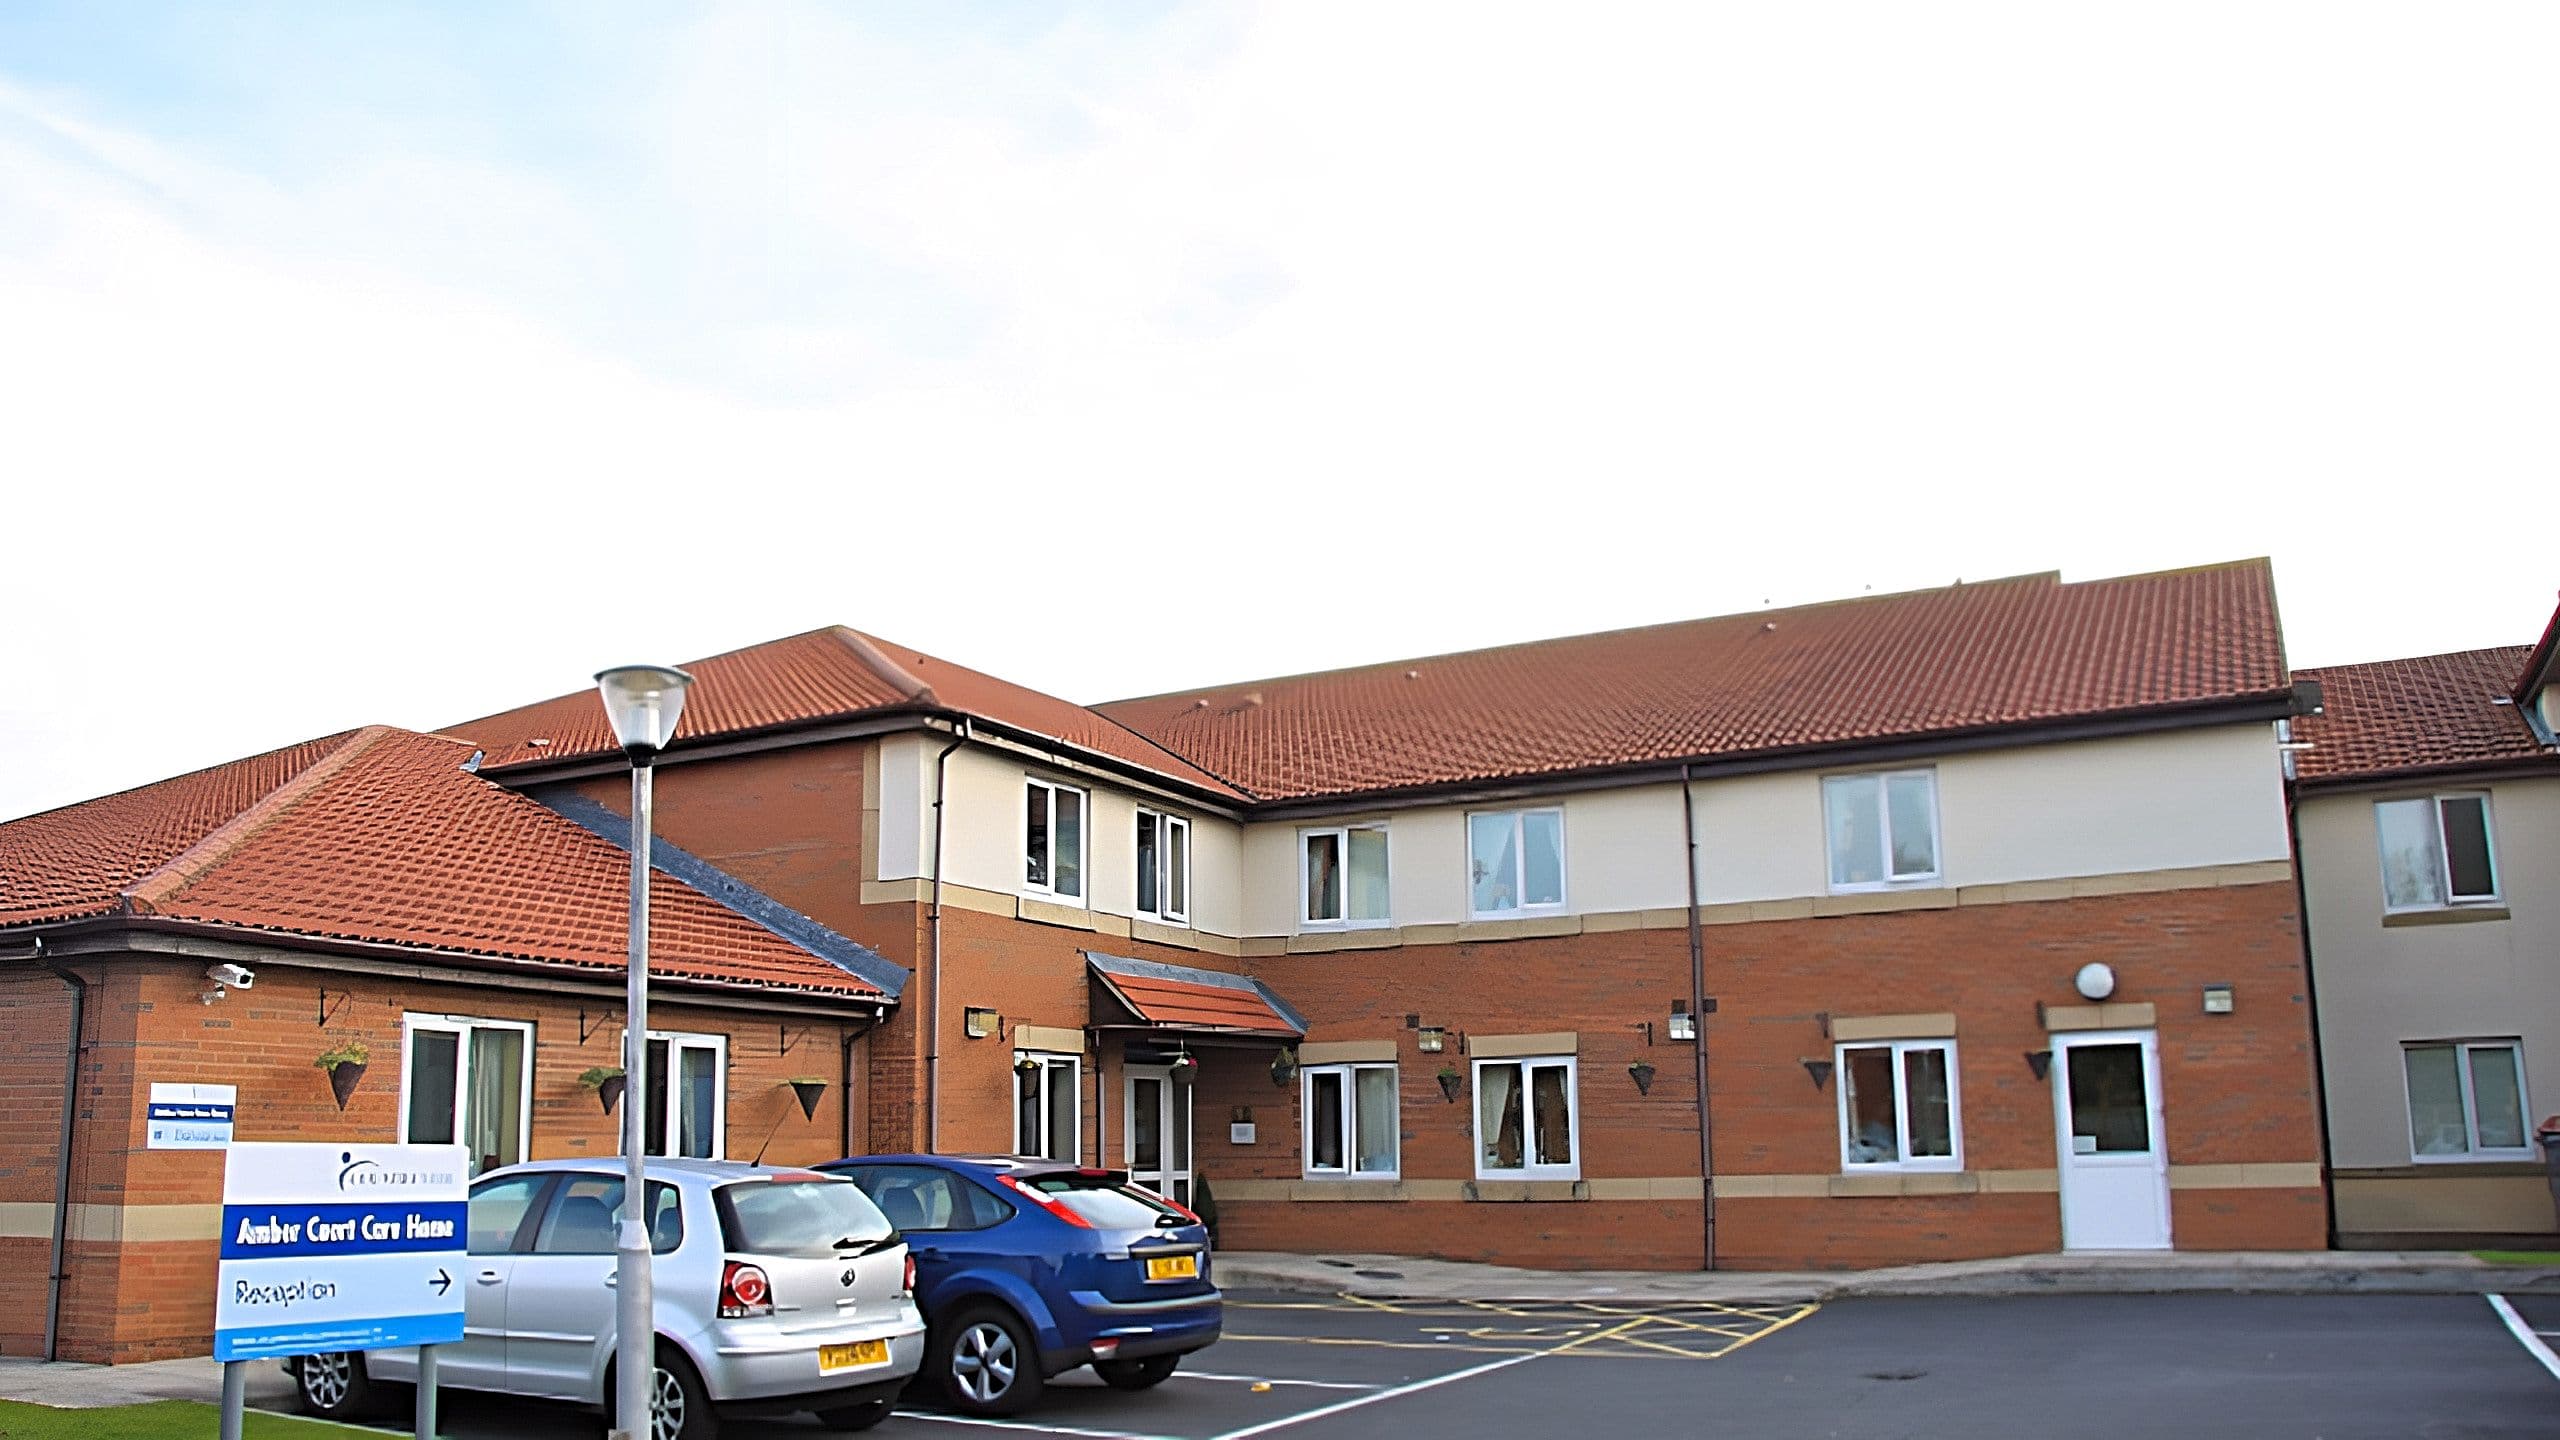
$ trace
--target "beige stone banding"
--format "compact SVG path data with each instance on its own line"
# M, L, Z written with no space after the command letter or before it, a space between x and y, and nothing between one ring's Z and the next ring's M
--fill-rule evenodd
M1832 1037L1839 1042L1881 1040L1948 1038L1957 1035L1956 1016L1949 1012L1936 1012L1860 1017L1834 1017L1831 1023Z
M1020 1050L1067 1054L1082 1054L1086 1048L1083 1031L1073 1028L1020 1024L1013 1027L1012 1036L1015 1047Z
M1085 908L1020 896L1016 901L1017 917L1027 921L1078 929L1093 930L1098 928L1094 914Z
M1976 1193L1982 1188L1979 1176L1973 1172L1955 1171L1951 1172L1910 1172L1850 1173L1831 1176L1825 1188L1828 1195L1836 1197L1860 1197L1964 1194Z
M2490 905L2449 907L2442 909L2384 913L2380 923L2387 928L2507 920L2511 918L2511 911L2504 905Z
M2054 1033L2155 1028L2157 1024L2156 1006L2149 1002L2118 1002L2095 1005L2045 1007L2044 1016L2047 1030Z
M1499 1035L1477 1035L1468 1037L1468 1051L1472 1058L1482 1059L1560 1055L1578 1055L1578 1032L1567 1031L1529 1034Z
M1479 1180L1467 1183L1467 1199L1479 1202L1583 1201L1592 1198L1585 1181L1531 1181Z
M2322 1183L2321 1166L2316 1162L2258 1162L2220 1164L2170 1165L2168 1172L2169 1185L2173 1190L2190 1189L2318 1188Z
M1298 1048L1298 1061L1303 1065L1374 1062L1392 1062L1398 1060L1398 1044L1393 1040L1378 1041L1353 1041L1302 1043Z
M1706 1187L1697 1176L1679 1177L1589 1179L1583 1183L1594 1201L1700 1200Z
M70 1207L67 1239L97 1243L161 1243L217 1240L221 1234L222 1207L218 1204L117 1205L77 1203ZM0 1238L26 1239L50 1237L54 1206L40 1202L0 1203Z

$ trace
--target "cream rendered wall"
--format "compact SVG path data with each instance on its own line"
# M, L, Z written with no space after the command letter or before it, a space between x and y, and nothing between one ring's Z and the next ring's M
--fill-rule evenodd
M2272 725L2252 723L2160 735L2089 741L1947 757L1928 763L1938 774L1944 887L2283 861L2289 854L2279 756ZM1702 904L1801 898L1829 894L1820 780L1827 770L1699 781L1695 787ZM1676 908L1686 904L1679 786L1654 784L1533 802L1564 806L1568 913L1580 914ZM1465 807L1428 807L1388 814L1392 919L1399 926L1467 921ZM1299 931L1297 833L1315 822L1246 826L1247 935L1286 935Z
M883 880L911 879L929 875L928 855L933 756L945 742L938 737L908 734L884 737L879 743L878 792L869 802L879 811L878 839L875 853L869 859L871 878Z
M2489 792L2495 861L2509 919L2384 926L2374 803L2435 792L2425 787L2308 798L2301 807L2302 872L2306 889L2335 1166L2350 1169L2412 1165L2401 1043L2413 1040L2519 1037L2523 1043L2528 1125L2560 1110L2560 898L2550 881L2560 869L2560 778L2440 788ZM2429 1162L2425 1170L2459 1176L2461 1163Z

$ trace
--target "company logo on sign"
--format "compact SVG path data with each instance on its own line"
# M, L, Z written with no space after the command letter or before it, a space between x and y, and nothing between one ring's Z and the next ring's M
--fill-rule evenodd
M356 1160L351 1152L342 1152L337 1184L341 1192L371 1187L434 1185L452 1185L460 1182L458 1171L391 1170L370 1159Z

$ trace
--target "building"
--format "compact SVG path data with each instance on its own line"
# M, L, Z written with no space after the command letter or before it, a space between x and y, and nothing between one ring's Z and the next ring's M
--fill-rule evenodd
M2080 1247L2318 1248L2326 1237L2312 1030L2276 723L2296 711L2267 564L2249 562L2070 585L2049 574L1557 640L1082 707L850 629L824 629L698 662L682 727L658 763L656 824L710 909L749 921L730 938L847 979L825 999L793 989L788 1003L842 1018L798 1043L842 1047L848 1086L791 1148L1009 1150L1086 1158L1214 1211L1229 1247L1386 1250L1552 1266L1842 1268ZM625 773L592 693L577 693L399 742L479 754L440 779L488 810L436 832L450 846L492 822L569 838L602 869L592 924L605 927ZM525 1146L537 1156L612 1143L573 1076L613 1050L564 990L538 1034ZM792 1027L701 1017L730 1114L769 1103ZM377 922L362 892L323 886L343 909L314 933L437 947L462 982L487 970L407 911ZM328 975L268 981L248 1000L306 1020ZM483 948L526 918L523 898L468 907ZM65 922L0 908L3 955ZM139 1123L138 1092L86 1087L109 1128ZM64 1047L14 1035L31 1088ZM0 846L50 852L36 819L0 827ZM67 989L28 963L26 1004L60 1006ZM349 1110L365 1134L390 1139L397 1113ZM290 872L266 892L282 907L319 877ZM157 1065L157 1034L137 1038L136 1077ZM31 1177L51 1132L20 1137Z
M2550 882L2560 871L2560 685L2554 685L2560 615L2538 643L2305 671L2322 689L2325 712L2297 720L2297 827L2318 998L2338 1244L2360 1249L2520 1243L2549 1249L2560 1226L2533 1129L2560 1109L2560 902Z

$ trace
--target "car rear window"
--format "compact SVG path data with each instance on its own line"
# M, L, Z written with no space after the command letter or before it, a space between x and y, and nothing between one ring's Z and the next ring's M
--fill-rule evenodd
M1017 1182L1051 1197L1097 1228L1155 1228L1164 1223L1189 1224L1190 1220L1160 1198L1109 1175L1059 1172L1020 1177Z
M893 1232L888 1220L858 1186L846 1179L816 1175L736 1182L716 1190L715 1199L727 1250L754 1254L832 1257L840 1253L840 1242L868 1243L888 1237Z

